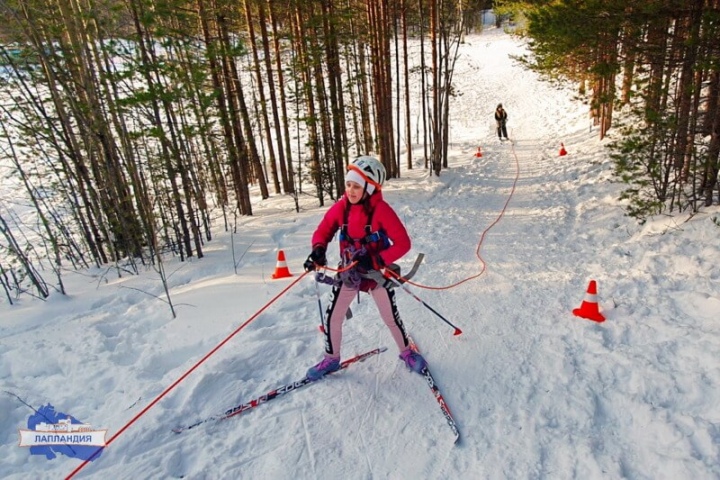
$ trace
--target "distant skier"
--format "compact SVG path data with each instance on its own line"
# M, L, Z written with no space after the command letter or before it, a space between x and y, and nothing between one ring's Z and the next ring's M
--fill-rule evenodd
M507 113L504 109L501 103L497 107L494 116L496 121L497 127L497 133L500 140L506 139L507 141L508 137L506 126L507 118L508 118Z
M339 370L343 322L350 304L360 291L368 293L374 300L381 317L388 328L400 351L400 357L410 369L419 373L427 364L420 354L410 349L409 339L397 309L394 290L377 284L374 280L363 278L361 274L381 269L405 255L411 249L411 241L401 220L389 204L384 201L381 191L386 175L385 168L378 159L368 156L357 157L349 166L345 179L345 195L326 212L312 237L312 251L304 264L305 271L313 271L318 266L326 266L326 248L337 232L341 251L341 265L344 269L356 262L353 267L340 273L341 282L333 287L331 299L323 320L325 339L325 355L322 361L308 370L307 379L314 381L329 373Z

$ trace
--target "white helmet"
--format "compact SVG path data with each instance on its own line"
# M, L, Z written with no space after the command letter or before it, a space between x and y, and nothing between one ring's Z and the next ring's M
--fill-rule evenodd
M369 184L380 190L385 181L386 177L386 171L384 166L377 158L370 156L361 156L356 158L353 162L348 165L348 170L356 172Z

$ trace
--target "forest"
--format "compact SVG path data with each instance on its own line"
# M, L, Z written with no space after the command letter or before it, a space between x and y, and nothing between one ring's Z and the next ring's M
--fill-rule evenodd
M485 13L493 7L498 26L528 39L532 56L516 59L551 81L574 83L603 139L612 127L623 134L610 144L616 177L627 186L623 194L628 213L640 220L658 213L699 209L719 202L720 97L720 1L520 1L335 0L275 2L271 0L122 0L4 0L0 5L4 21L0 29L0 169L13 186L0 206L0 283L9 302L24 294L46 299L53 290L64 294L63 271L94 266L112 267L117 275L136 274L142 266L151 266L163 276L163 255L201 258L215 226L236 232L238 217L253 215L251 196L289 195L300 209L300 199L310 195L320 206L342 195L345 166L355 155L377 154L393 179L415 164L412 154L422 150L422 165L434 176L446 169L456 52L465 35L481 30ZM420 49L420 64L409 64L408 49Z
M628 201L627 213L641 220L648 216L665 212L692 210L719 203L718 178L720 143L720 2L716 0L654 1L611 1L541 2L541 6L529 9L527 34L535 57L526 63L551 77L575 82L580 96L587 99L593 123L598 125L601 139L611 128L617 128L623 138L610 144L617 179L627 185L622 198ZM616 112L621 112L622 122L614 122Z

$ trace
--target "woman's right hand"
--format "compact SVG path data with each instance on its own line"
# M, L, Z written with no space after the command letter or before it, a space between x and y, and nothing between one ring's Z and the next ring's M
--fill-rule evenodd
M306 272L314 271L316 269L316 265L323 266L327 265L326 252L326 248L322 246L316 246L312 251L303 265Z

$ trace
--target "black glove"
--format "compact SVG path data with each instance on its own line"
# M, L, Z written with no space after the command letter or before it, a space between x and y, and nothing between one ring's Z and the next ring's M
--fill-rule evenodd
M373 255L367 254L357 258L357 266L362 269L366 271L375 270L379 270L385 266L384 262L379 255Z
M323 266L327 265L326 253L325 255L326 249L324 246L317 245L312 251L305 262L303 266L306 272L313 271L316 269L316 265Z

